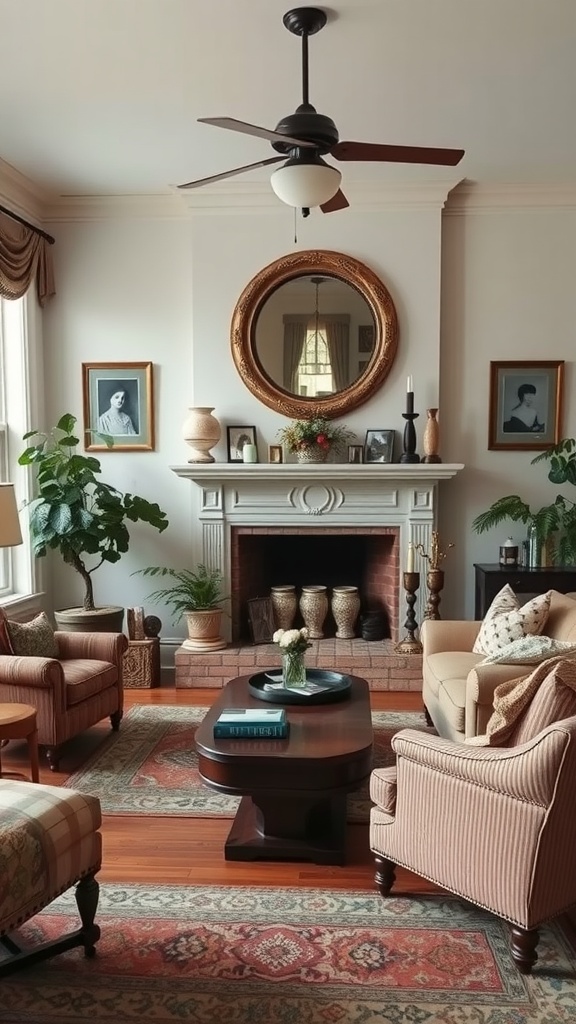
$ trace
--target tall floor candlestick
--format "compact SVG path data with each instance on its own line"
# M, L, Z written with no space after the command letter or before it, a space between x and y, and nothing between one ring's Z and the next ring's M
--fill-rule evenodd
M440 569L429 569L427 573L426 580L429 594L423 617L425 619L440 620L441 616L439 611L440 595L444 585L444 571Z
M395 652L407 654L417 654L422 652L423 648L421 642L415 638L415 633L417 629L417 624L414 609L414 605L416 601L416 594L419 588L420 582L420 574L417 572L403 572L403 585L406 592L407 614L404 625L408 635L400 642L395 647Z

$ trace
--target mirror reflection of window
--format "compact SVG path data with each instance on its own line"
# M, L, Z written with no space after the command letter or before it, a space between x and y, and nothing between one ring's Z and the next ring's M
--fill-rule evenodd
M308 328L301 358L298 366L297 377L297 391L300 396L317 397L323 394L329 394L333 393L332 376L332 368L329 355L325 325L319 321L318 327L314 326Z
M305 274L284 283L274 290L259 309L255 331L255 352L265 374L275 383L291 394L310 399L335 394L350 386L361 374L359 345L360 327L369 338L370 349L362 354L362 361L367 366L373 349L375 330L371 312L363 296L351 285L328 274L321 276ZM318 286L319 348L327 346L327 358L319 351L309 357L310 340L315 334L316 292ZM309 368L319 364L323 368L316 373Z

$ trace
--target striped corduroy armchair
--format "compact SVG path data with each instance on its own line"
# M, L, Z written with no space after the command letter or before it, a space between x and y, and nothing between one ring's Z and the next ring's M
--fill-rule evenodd
M59 658L49 658L0 654L0 701L29 704L37 708L38 743L45 748L50 768L57 771L62 743L109 716L113 730L118 730L123 713L123 654L129 644L124 634L108 633L83 633L57 631L55 635Z
M557 681L561 672L556 671L541 686L504 747L483 747L457 743L415 730L402 730L393 737L392 746L397 756L396 768L374 769L371 779L371 799L370 846L376 861L376 881L383 896L389 895L395 878L395 865L400 865L512 923L511 954L520 972L528 975L537 959L538 926L576 905L576 715L574 690Z

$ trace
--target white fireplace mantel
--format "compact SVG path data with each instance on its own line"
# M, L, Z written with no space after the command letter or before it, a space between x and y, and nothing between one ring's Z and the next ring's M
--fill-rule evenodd
M201 484L212 481L242 481L265 480L291 481L330 480L347 481L353 484L361 479L384 482L420 483L431 486L442 480L450 479L464 468L464 464L385 464L377 463L365 464L325 463L221 463L189 463L170 467L177 475Z
M384 525L399 527L401 564L405 565L409 542L429 550L437 515L437 485L452 478L464 468L463 464L300 464L188 463L170 467L175 474L196 483L193 522L200 523L200 533L195 536L198 560L221 569L226 587L230 588L231 572L229 561L231 529L235 526L306 526L339 527ZM417 554L415 568L425 572L425 565Z

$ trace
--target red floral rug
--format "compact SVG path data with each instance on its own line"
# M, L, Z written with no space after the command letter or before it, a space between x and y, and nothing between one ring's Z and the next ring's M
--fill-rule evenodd
M196 728L206 714L207 708L184 706L164 706L144 705L131 707L123 718L119 733L112 733L86 765L67 780L64 785L99 796L104 813L212 817L234 817L240 798L213 792L201 781L193 739ZM413 712L373 712L374 738L373 767L381 767L394 762L390 744L391 737L401 728L426 728L424 715ZM368 822L370 806L367 781L362 788L348 797L348 820L352 822Z
M449 896L381 898L377 892L346 892L306 889L102 885L98 921L103 931L95 959L87 960L79 948L2 981L0 1019L7 1024L78 1024L93 1020L103 1024L168 1024L185 1021L201 1024L503 1024L558 1024L576 1021L576 953L558 925L542 930L538 963L531 977L522 977L514 967L508 949L508 928L501 920ZM45 940L77 925L74 898L70 891L22 929L29 939Z

